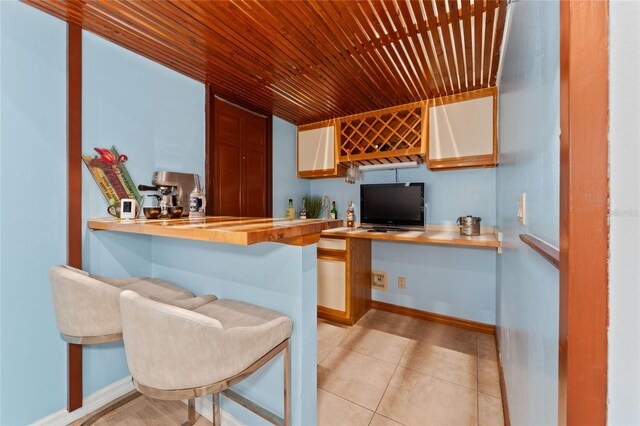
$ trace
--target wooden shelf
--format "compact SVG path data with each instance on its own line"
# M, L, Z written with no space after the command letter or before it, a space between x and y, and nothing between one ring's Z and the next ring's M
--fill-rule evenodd
M275 242L292 245L309 245L317 242L322 231L344 225L342 220L310 219L298 220L220 216L192 220L188 218L161 220L154 220L138 219L129 221L109 218L92 219L88 221L88 227L93 230L105 230L146 235L159 236L244 245L250 245L265 242Z
M478 236L461 236L458 231L436 229L424 231L404 231L372 232L362 229L342 227L325 231L323 231L322 236L336 236L348 238L357 238L386 241L390 241L412 243L465 246L500 249L502 245L495 232L486 232Z

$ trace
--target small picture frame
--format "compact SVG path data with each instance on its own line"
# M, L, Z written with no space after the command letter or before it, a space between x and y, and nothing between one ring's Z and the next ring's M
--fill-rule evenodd
M123 198L120 205L120 219L136 219L136 212L137 208L136 207L137 203L135 199L131 199Z

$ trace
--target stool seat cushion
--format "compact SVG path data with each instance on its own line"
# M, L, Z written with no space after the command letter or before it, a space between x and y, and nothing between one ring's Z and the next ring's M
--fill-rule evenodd
M227 330L239 327L252 327L261 326L273 320L283 317L283 315L275 311L264 308L251 304L239 301L227 299L221 299L206 304L193 310L196 312L215 319L220 323L222 328ZM281 343L282 339L275 344Z
M129 368L136 382L152 388L164 390L178 390L198 388L211 385L233 377L242 372L265 355L272 349L291 336L292 324L289 318L275 311L243 302L232 300L214 300L192 310L184 309L148 299L132 291L123 291L120 297L124 340Z
M84 271L65 265L58 265L50 269L50 279L58 329L64 335L75 337L91 337L118 334L122 332L120 317L119 296L122 291L132 289L152 299L169 302L188 299L193 297L192 293L185 289L166 281L152 278L131 278L117 279L88 274Z

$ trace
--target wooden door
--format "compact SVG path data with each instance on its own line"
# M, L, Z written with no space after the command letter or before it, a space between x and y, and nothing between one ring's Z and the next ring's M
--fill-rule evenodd
M213 152L213 182L210 186L213 190L213 215L221 215L263 217L271 216L271 204L270 200L271 188L271 147L268 131L268 118L230 104L216 98L213 110L214 133L213 148L207 151ZM206 118L211 119L210 115Z

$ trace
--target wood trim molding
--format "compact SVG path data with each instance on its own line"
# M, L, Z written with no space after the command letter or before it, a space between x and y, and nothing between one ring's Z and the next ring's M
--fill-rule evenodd
M371 300L371 308L399 314L425 320L439 323L480 333L495 335L496 326L494 325L478 322L430 312L387 303L379 301Z
M215 94L212 85L206 83L205 88L205 174L204 178L205 182L205 194L209 201L206 206L206 215L210 216L213 215L214 204L213 200L214 188L214 143L215 103Z
M520 234L519 236L521 240L539 254L546 260L554 266L554 267L559 268L559 251L558 249L539 239L538 238L528 234Z
M608 132L609 117L608 110L608 2L595 0L560 1L560 196L559 354L558 425L607 424L607 372L608 274Z
M82 150L82 28L76 24L68 23L67 28L67 204L67 265L81 269L82 265L82 164L81 160ZM81 407L83 402L82 357L82 345L67 343L67 381L68 389L67 410L71 412Z
M508 405L508 395L501 356L500 346L498 336L498 329L496 328L495 338L495 342L497 350L497 359L499 371L499 376L501 392L502 405L503 409L504 425L509 426L511 425Z
M266 201L265 199L266 207L266 217L273 218L273 115L269 114L266 118L266 135L265 139L266 147L266 189Z
M497 162L496 159L496 154L486 154L488 155L483 155L463 157L456 157L431 160L427 158L427 167L433 171L440 171L465 168L481 168L496 167Z
M317 255L318 259L346 262L346 250L342 250L323 248L317 248Z
M454 103L482 98L492 96L496 99L497 98L498 90L496 86L477 90L475 90L438 98L434 98L429 101L428 107L439 106Z
M353 323L351 319L347 314L346 310L344 311L337 310L321 306L317 306L317 314L319 318L329 321L351 326Z

